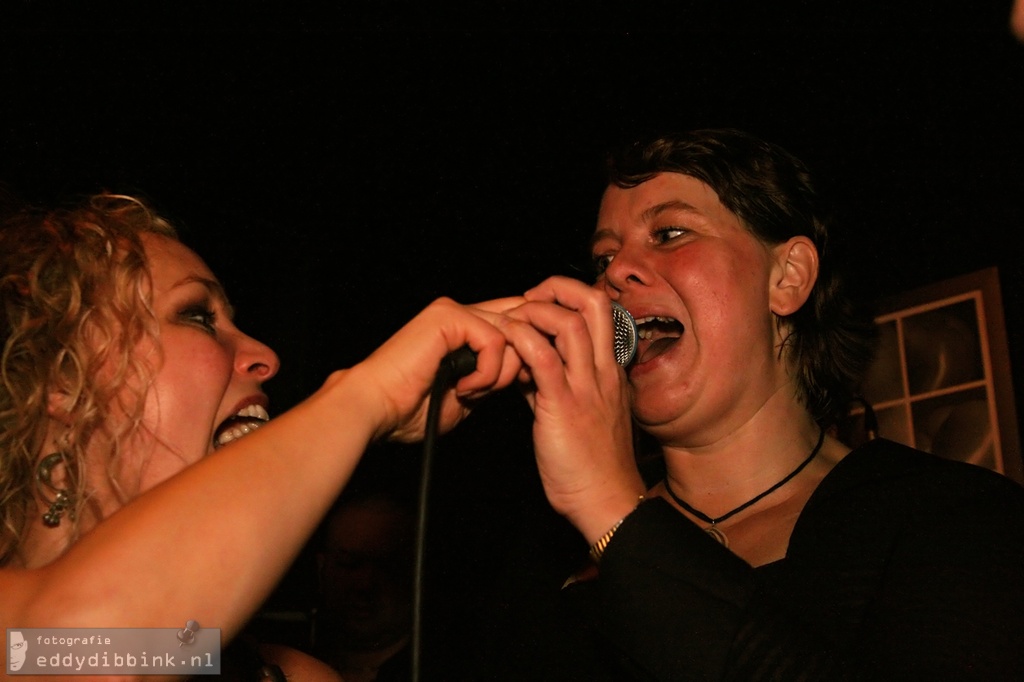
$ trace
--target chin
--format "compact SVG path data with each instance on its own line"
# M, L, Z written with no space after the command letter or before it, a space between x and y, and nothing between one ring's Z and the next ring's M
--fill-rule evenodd
M639 428L653 436L658 437L671 428L671 424L673 420L673 415L667 411L645 410L634 406L633 415L635 420L638 424Z

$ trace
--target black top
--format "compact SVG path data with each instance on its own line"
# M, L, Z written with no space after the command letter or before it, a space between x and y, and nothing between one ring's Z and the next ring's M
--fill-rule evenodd
M550 621L535 624L533 645L520 643L514 665L507 656L494 679L510 671L521 679L752 680L1024 680L1024 489L1007 478L976 466L947 461L885 440L875 440L847 455L820 484L797 520L785 560L755 569L723 547L661 498L645 502L623 522L602 558L599 579L566 587Z

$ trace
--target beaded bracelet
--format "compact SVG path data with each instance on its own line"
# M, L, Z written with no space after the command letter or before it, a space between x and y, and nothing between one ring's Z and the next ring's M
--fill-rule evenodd
M594 563L598 563L607 546L618 529L629 515L629 514L619 520L602 536L590 547L589 554ZM634 511L645 498L645 494L640 494L638 500L636 507L630 512Z

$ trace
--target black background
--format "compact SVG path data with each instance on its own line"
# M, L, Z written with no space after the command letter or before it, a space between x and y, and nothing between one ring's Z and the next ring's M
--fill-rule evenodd
M643 131L737 126L786 146L816 169L839 206L853 270L869 297L882 296L993 265L1000 271L1012 357L1024 346L1020 229L1024 224L1024 49L1008 31L1009 2L941 4L917 1L900 3L652 3L612 9L589 5L511 3L433 4L362 3L359 9L312 3L165 3L173 9L114 3L7 2L0 11L0 177L29 199L44 201L101 188L146 195L173 220L224 281L239 311L240 326L279 351L284 368L268 388L277 411L315 390L330 370L356 362L432 299L445 294L466 302L519 292L552 273L578 274L601 188L600 163L607 146ZM528 422L518 399L498 397L447 443L460 454L439 463L439 494L472 519L490 497L516 501L537 494L528 464ZM474 571L497 555L475 548ZM1015 363L1015 385L1021 386L1023 362Z
M391 3L356 11L299 4L173 3L173 9L139 11L142 4L93 3L73 11L56 2L20 2L1 9L0 178L31 199L48 200L100 188L145 194L184 228L185 236L226 282L245 328L280 351L285 367L272 389L283 408L317 387L327 370L355 362L430 300L443 293L464 301L518 292L552 273L576 273L601 190L600 163L605 148L638 132L711 126L739 126L788 147L815 169L839 204L859 281L879 296L994 264L1000 268L1016 346L1021 271L1015 234L1024 223L1024 49L1007 31L1008 2L948 10L935 3L911 2L874 10L863 3L768 3L771 7L709 9L700 3L675 3L624 12L525 9L523 5L401 7Z

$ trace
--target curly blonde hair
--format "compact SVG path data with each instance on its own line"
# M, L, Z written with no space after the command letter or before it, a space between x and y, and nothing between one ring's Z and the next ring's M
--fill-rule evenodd
M0 427L0 565L6 564L18 553L30 516L37 513L36 482L37 463L46 444L50 397L59 395L67 429L61 440L68 489L74 491L76 517L86 503L85 454L89 447L104 447L108 453L108 476L115 470L121 444L139 429L144 399L156 368L150 357L137 357L136 348L147 337L157 342L157 323L151 309L148 265L140 234L155 233L177 239L176 230L139 198L101 193L72 208L47 211L25 209L5 219L0 227Z

